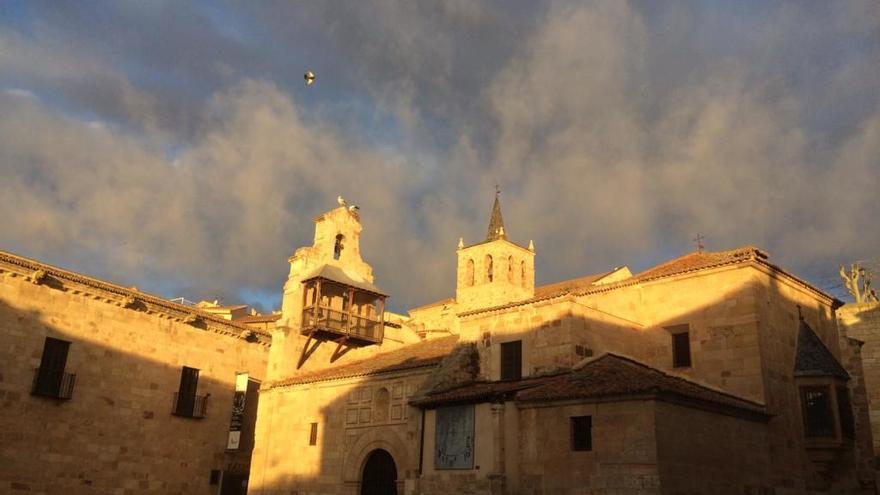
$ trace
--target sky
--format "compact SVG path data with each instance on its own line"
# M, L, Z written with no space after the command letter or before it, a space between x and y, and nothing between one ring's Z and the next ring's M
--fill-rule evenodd
M772 261L841 296L835 276L839 263L880 258L880 12L875 0L823 2L785 1L390 1L378 0L302 2L148 1L72 2L0 1L0 249L168 297L250 303L265 311L277 308L293 251L312 242L314 216L335 206L337 194L361 206L363 257L373 266L377 284L391 294L390 308L399 311L453 295L457 239L469 244L483 240L498 183L508 238L522 245L535 240L537 283L547 283L628 265L634 272L694 250L693 238L701 233L708 251L755 245L769 252ZM302 81L306 69L317 75L311 88Z

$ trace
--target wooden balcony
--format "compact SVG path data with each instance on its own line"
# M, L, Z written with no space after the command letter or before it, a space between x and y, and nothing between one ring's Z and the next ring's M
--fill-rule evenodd
M341 338L349 338L352 344L370 345L382 342L384 331L384 324L381 320L334 309L319 305L314 305L304 308L302 318L302 334L307 335L311 334L317 338L322 338L330 340L337 340Z

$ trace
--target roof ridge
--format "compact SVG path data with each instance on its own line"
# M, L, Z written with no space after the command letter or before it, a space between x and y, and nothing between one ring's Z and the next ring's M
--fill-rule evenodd
M243 325L232 320L227 320L196 307L186 306L152 294L136 289L127 288L118 284L80 273L9 252L0 250L0 262L5 262L29 270L41 270L56 277L84 285L120 296L130 297L159 307L167 312L169 310L189 315L193 315L216 324L234 328L238 331L248 331L269 338L269 333ZM179 317L176 313L174 316Z
M661 375L668 378L700 387L713 392L738 400L762 407L766 407L766 404L742 397L718 388L714 386L688 377L672 374L658 368L651 366L632 357L610 352L605 352L593 361L583 364L585 366L606 357L616 358L631 364Z

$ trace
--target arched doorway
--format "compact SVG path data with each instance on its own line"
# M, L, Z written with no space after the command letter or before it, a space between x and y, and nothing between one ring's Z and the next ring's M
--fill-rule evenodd
M396 466L392 457L388 452L382 449L376 449L369 454L363 470L361 486L361 495L397 495L397 487L396 483L397 475L397 471Z

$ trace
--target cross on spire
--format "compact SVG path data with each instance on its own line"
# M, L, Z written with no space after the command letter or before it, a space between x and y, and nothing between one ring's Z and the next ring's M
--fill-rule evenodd
M694 242L698 252L703 252L705 247L703 243L704 237L701 233L698 233L694 239L693 238L693 242Z
M499 198L501 191L499 185L496 183L496 191L494 203L489 225L488 227L486 241L492 241L500 239L505 239L507 238L504 227Z

